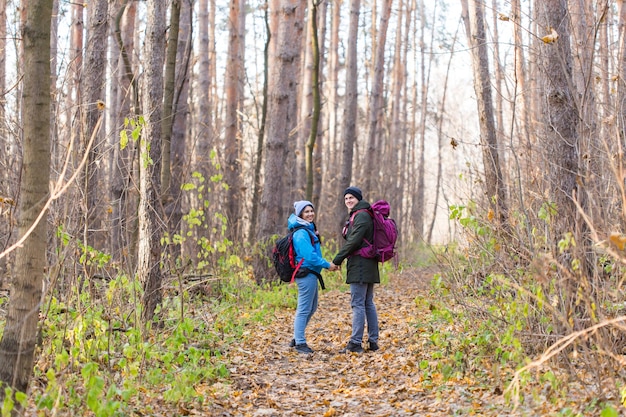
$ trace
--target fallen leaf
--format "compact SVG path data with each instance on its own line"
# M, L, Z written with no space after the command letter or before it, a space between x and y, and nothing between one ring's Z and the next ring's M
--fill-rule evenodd
M551 43L556 42L559 36L557 32L556 32L554 28L551 28L551 33L547 35L546 35L541 38L544 43Z
M626 235L616 232L612 232L609 238L610 242L614 245L620 250L624 250L626 246Z

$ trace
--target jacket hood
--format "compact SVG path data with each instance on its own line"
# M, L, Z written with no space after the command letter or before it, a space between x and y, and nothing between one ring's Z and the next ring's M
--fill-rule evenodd
M289 230L293 229L298 226L304 226L310 229L310 230L314 230L314 228L313 224L297 216L293 213L289 215L288 221L288 225L287 225Z

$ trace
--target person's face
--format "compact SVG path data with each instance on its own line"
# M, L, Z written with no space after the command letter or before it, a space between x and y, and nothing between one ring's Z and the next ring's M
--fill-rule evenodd
M352 210L354 206L358 203L358 199L354 196L351 194L346 194L344 197L344 202L346 206L349 210Z
M313 222L315 216L315 212L312 206L307 206L301 213L300 217L308 222Z

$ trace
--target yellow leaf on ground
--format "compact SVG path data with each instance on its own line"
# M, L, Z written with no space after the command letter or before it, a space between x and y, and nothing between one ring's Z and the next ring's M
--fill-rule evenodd
M337 415L336 410L332 407L330 407L324 414L323 416L326 417L333 417Z

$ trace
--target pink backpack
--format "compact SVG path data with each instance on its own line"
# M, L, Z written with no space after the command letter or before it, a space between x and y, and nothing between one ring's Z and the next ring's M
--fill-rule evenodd
M373 242L364 241L370 245L361 249L356 253L366 258L374 258L381 262L385 262L395 257L396 255L395 245L397 240L398 234L397 226L394 220L388 217L390 212L390 206L388 202L384 200L379 200L371 205L371 210L358 210L350 217L350 224L358 211L367 211L372 216L374 227Z

